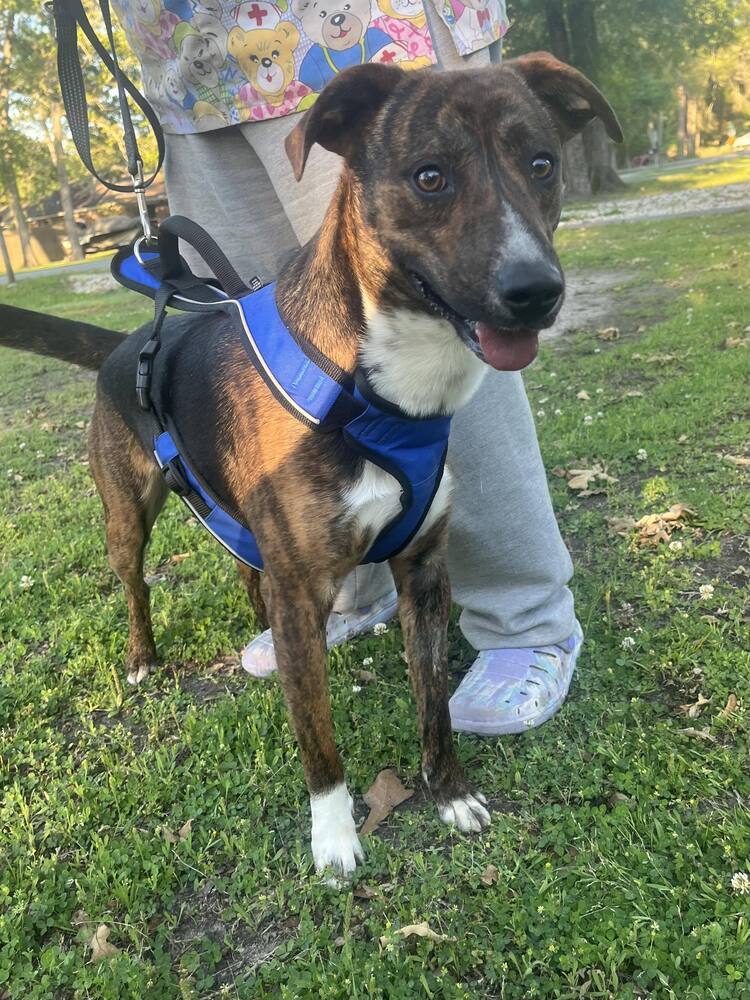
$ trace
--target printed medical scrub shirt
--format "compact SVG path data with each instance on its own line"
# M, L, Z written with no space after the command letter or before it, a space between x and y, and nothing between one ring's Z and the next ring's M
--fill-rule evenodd
M224 0L113 0L125 33L142 66L144 90L167 132L181 134L212 130L233 124L279 117L309 108L327 82L348 67L369 62L397 63L406 68L419 68L435 61L422 0L266 0L229 3ZM504 0L424 0L433 3L452 34L459 53L467 54L485 47L502 37L508 28Z

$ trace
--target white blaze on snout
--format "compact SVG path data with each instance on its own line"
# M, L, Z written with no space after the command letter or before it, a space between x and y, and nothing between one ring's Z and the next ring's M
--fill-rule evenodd
M551 265L549 250L540 238L532 232L523 218L508 202L503 205L501 229L501 242L495 256L496 272L504 266L516 262L522 262L531 265L545 264Z

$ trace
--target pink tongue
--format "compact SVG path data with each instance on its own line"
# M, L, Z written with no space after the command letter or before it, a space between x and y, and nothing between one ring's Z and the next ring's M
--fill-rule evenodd
M538 351L538 334L532 331L518 332L505 331L492 328L482 322L478 322L475 329L482 352L487 363L497 370L512 371L523 369L533 361Z

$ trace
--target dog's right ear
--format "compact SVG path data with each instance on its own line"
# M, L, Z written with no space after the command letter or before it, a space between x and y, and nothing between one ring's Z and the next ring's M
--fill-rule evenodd
M285 148L297 181L301 179L310 150L315 143L346 158L351 155L362 135L385 102L405 76L405 72L394 65L378 64L367 64L347 69L328 83L310 110L305 113L299 123L288 135L285 141Z

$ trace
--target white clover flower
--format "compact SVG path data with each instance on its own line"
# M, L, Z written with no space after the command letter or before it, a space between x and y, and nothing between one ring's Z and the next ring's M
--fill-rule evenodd
M361 692L362 689L360 685L353 685L352 688L352 692L356 694Z
M740 894L745 895L750 894L750 876L745 872L735 872L731 879L731 886L734 891Z
M604 390L602 390L604 389L600 387L596 389L596 393L598 394L602 394Z
M683 550L683 542L678 540L674 540L669 543L669 550L675 552Z
M379 622L374 625L373 630L374 635L381 635L387 633L388 629L387 623L383 622Z
M366 667L369 666L373 664L373 657L370 656L363 658L362 665Z
M558 408L554 410L554 415L557 416L563 415L562 414L562 410Z
M602 411L597 411L596 416L598 418L603 418L604 415Z
M704 584L699 587L699 594L701 599L706 600L710 599L714 594L714 586L710 584Z
M542 409L540 409L536 411L536 416L540 418L544 417L546 412Z
M21 442L19 445L19 450L23 450L26 449L27 445L26 442Z
M627 636L622 639L621 644L621 649L628 650L633 648L636 644L635 640L632 636Z
M636 456L637 460L641 461L645 461L648 457L648 452L642 448L638 450Z
M589 424L593 422L593 417L590 415L585 415L583 419L584 424Z
M33 578L27 575L22 575L19 585L21 590L28 590L32 588L35 582Z

